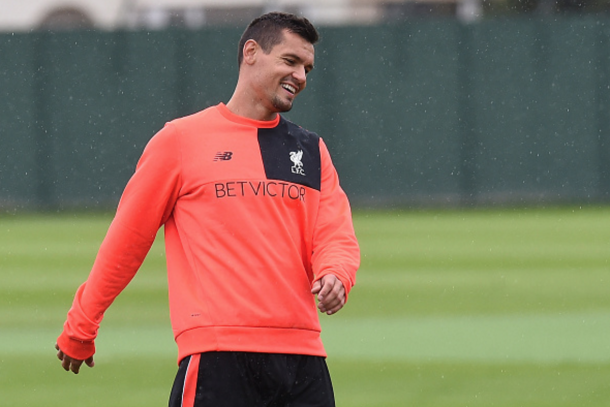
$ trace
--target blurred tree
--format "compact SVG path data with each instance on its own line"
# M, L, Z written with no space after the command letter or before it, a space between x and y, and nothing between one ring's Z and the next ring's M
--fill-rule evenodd
M50 12L39 24L38 28L42 30L59 31L75 30L90 29L94 28L94 24L91 18L85 14L82 10L71 7L63 7Z

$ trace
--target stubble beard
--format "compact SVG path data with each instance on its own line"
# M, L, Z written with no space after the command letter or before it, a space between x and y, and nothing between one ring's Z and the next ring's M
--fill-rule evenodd
M286 101L281 99L279 96L275 95L272 100L272 105L276 108L278 112L287 112L291 110L293 105L294 104L290 101Z

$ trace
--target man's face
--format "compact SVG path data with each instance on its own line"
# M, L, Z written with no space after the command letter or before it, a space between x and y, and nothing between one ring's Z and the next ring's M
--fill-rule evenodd
M264 54L261 49L256 84L262 102L270 112L285 112L290 110L296 95L306 88L306 75L313 69L314 59L314 49L313 45L298 35L285 30L283 41L273 47L269 54Z

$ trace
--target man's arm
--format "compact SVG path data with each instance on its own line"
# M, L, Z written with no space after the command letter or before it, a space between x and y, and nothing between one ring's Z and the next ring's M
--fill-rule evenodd
M119 294L129 283L141 265L155 239L158 230L171 214L179 193L180 183L180 156L173 130L166 125L148 144L138 164L135 172L125 188L115 217L103 241L87 281L79 287L67 316L63 331L57 339L58 357L62 362L64 369L77 373L83 361L90 366L94 363L92 357L95 352L95 339L105 312Z
M346 303L351 289L355 282L356 274L360 261L360 252L353 226L350 206L347 196L340 186L338 177L325 144L320 138L321 168L322 173L321 182L321 196L319 209L314 232L312 262L315 279L312 285L312 293L318 295L318 308L329 315L338 312Z

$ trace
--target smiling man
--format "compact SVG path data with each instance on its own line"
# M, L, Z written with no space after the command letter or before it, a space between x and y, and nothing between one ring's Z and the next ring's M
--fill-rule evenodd
M314 45L318 39L318 35L314 27L309 24L304 24L302 29L292 29L275 27L272 21L265 16L253 22L249 29L251 33L242 37L239 48L238 63L240 67L240 76L233 96L226 106L237 114L257 120L273 120L278 112L285 112L290 110L296 95L306 88L307 74L313 69L314 59ZM254 38L260 38L257 42Z
M164 226L168 273L171 323L178 348L179 367L168 406L263 407L299 406L326 407L335 406L332 386L327 367L317 311L332 315L345 305L359 265L360 254L352 223L349 204L322 138L284 119L279 113L289 111L299 93L306 89L307 75L314 67L314 47L319 35L307 19L275 11L255 19L245 31L239 43L239 78L231 100L189 116L171 121L150 140L127 186L87 281L79 288L56 346L64 370L78 373L83 362L93 367L94 341L105 311L131 280L142 263L160 227Z

